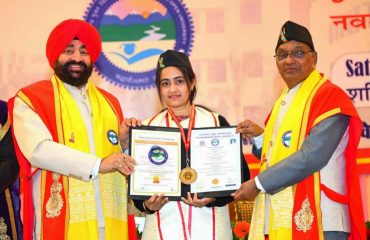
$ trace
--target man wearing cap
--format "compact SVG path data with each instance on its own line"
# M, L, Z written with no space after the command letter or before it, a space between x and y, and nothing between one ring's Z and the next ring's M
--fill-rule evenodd
M256 178L243 183L239 190L232 194L236 200L246 199L255 201L250 233L249 238L255 240L263 240L267 236L270 240L335 239L366 239L358 175L356 171L356 153L361 134L362 123L355 108L345 92L329 81L325 75L320 73L316 69L317 55L310 33L305 27L288 20L282 27L275 51L276 63L280 73L287 86L275 104L268 118L264 129L248 119L238 124L237 131L241 132L245 138L253 138L255 153L259 152L261 160L260 174Z
M92 25L82 20L70 19L59 23L51 32L46 45L46 56L55 73L50 80L43 80L20 89L14 98L9 100L9 107L15 139L15 146L20 165L21 188L24 196L23 203L24 239L127 239L127 201L125 176L132 172L134 161L128 155L120 153L120 126L123 116L118 100L110 94L96 87L88 81L92 71L92 64L97 60L101 50L101 40L98 30Z

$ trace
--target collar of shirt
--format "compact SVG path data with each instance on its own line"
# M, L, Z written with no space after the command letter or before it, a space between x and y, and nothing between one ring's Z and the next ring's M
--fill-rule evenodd
M63 83L63 84L74 99L82 100L83 101L88 99L88 91L87 84L86 84L79 88L72 85L68 84L64 82Z

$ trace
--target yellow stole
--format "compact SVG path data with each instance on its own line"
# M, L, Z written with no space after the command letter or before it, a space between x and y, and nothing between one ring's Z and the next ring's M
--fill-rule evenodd
M277 132L275 139L271 139L281 102L288 89L286 88L276 102L273 108L264 133L264 138L262 152L262 159L266 157L270 146L270 141L273 141L274 144L269 161L270 166L274 165L297 151L301 146L305 138L307 124L311 102L313 97L318 89L327 79L321 77L320 73L315 69L302 84L298 90ZM294 199L294 186L285 189L271 196L269 240L278 240L282 239L287 240L292 239L292 215ZM250 234L251 239L260 240L264 240L265 194L261 193L256 198L253 211ZM268 166L266 161L261 164L260 172L264 171ZM289 147L285 146L283 140L290 141ZM288 139L290 134L290 140Z
M86 182L70 177L69 179L68 192L69 215L68 232L68 239L94 239L98 240L98 229L96 213L94 181ZM126 180L124 176L117 172L99 175L103 210L105 223L105 235L107 240L116 239L127 239L128 234L127 229L127 207ZM92 110L94 141L97 156L103 158L114 152L120 152L119 142L116 146L110 142L107 137L107 131L112 130L118 134L119 126L118 117L103 94L92 84L88 82L88 93ZM51 79L53 86L55 95L58 96L59 91L61 122L62 120L64 144L70 147L84 152L89 153L90 149L87 136L87 131L75 101L60 80L55 76Z

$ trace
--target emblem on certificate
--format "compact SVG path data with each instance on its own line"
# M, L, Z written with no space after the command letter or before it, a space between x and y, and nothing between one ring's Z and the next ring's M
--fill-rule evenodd
M168 155L167 151L163 148L159 146L155 145L153 145L150 150L148 154L149 161L154 164L157 165L161 165L165 164L168 159Z
M187 167L183 169L182 169L179 176L180 179L183 184L189 185L194 182L197 178L197 173L193 168Z

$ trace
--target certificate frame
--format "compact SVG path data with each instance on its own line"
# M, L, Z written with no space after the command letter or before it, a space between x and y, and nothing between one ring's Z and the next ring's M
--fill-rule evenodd
M237 169L236 169L238 176L240 176L240 181L237 182L234 187L224 189L220 188L209 191L197 191L192 189L192 185L196 185L196 181L190 185L186 185L180 182L179 175L181 170L186 167L186 154L184 144L181 139L181 133L179 129L175 128L151 126L143 126L139 127L130 127L129 150L129 155L136 160L138 165L135 166L135 172L129 176L128 181L129 198L141 200L150 198L153 194L164 194L170 201L177 200L181 200L181 196L186 198L189 191L193 196L196 191L198 198L211 197L226 197L237 190L240 186L243 180L243 176L242 151L242 143L241 134L234 134L235 141L237 140L234 146L235 155L236 157L232 160ZM177 145L178 149L177 151L178 163L176 171L177 175L178 176L172 175L172 182L179 187L179 191L175 194L161 191L156 191L156 187L155 187L149 191L143 192L137 191L135 184L141 179L137 175L137 171L141 171L140 167L138 167L142 161L138 157L135 148L135 141L138 141L136 132L147 132L155 136L176 135L179 142ZM225 130L235 132L236 126L224 126L220 127L216 127L196 128L192 129L192 138L198 131L206 133L209 132L211 133ZM196 147L192 140L189 154L190 158L190 167L197 166L196 161L191 159ZM195 169L198 175L197 179L201 178L199 170ZM157 146L161 139L159 137L158 142L152 144ZM150 186L150 183L143 183Z
M146 199L155 194L163 194L171 200L180 200L182 195L182 185L178 177L182 168L181 163L181 156L183 152L181 138L181 134L178 128L174 128L151 126L142 126L140 127L130 127L129 149L129 153L137 162L134 173L129 176L128 181L129 196L133 199Z
M229 168L229 176L221 176L217 177L217 175L224 174L224 171L207 173L212 176L212 180L210 179L211 184L202 191L200 187L196 188L201 180L200 178L206 174L207 169L200 170L198 166L201 161L194 161L190 160L191 167L195 168L198 173L198 178L196 182L191 185L190 191L193 195L196 191L199 198L212 197L216 198L229 196L239 188L243 181L244 171L243 172L242 153L242 138L240 133L236 134L236 126L224 126L220 127L194 128L192 134L190 158L193 158L200 155L195 153L198 151L204 151L204 147L197 147L198 142L195 140L198 130L200 134L198 134L200 142L206 139L212 144L213 143L218 146L223 144L223 147L231 147L229 151L225 151L224 154L233 152L235 154L230 158L225 158L219 154L217 150L214 156L220 158L218 162L214 162L213 164L220 168L224 169ZM227 183L227 178L231 178L235 176L234 180ZM233 169L227 166L228 164L233 164ZM212 147L208 146L210 149L210 154L212 154ZM224 187L220 186L223 181L224 183ZM229 141L230 144L224 144ZM217 182L217 185L212 183ZM203 153L202 156L207 155ZM204 163L205 166L208 163ZM207 178L203 178L203 180Z

